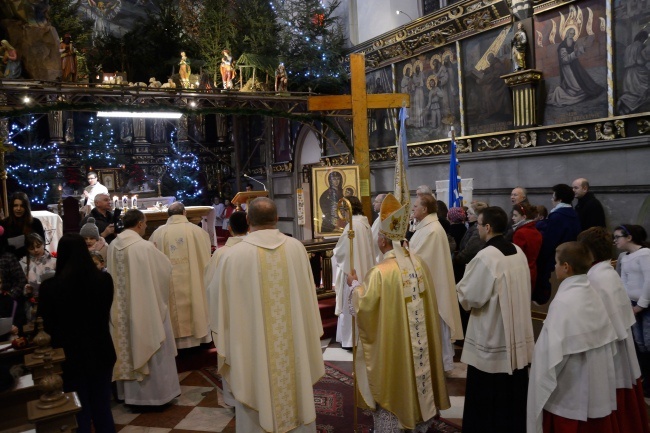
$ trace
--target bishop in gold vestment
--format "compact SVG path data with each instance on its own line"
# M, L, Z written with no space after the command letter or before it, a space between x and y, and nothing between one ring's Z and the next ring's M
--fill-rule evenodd
M389 194L382 204L382 224L378 241L378 245L383 254L383 261L368 272L361 285L354 281L355 273L348 280L356 290L352 292L360 338L355 365L360 395L361 406L375 410L375 432L391 432L397 429L422 429L429 425L439 409L448 409L450 405L444 377L438 310L435 293L429 274L419 259L391 240L403 238L408 222L406 205L401 207L394 195ZM405 223L399 224L394 221L403 217ZM398 225L404 230L396 230Z

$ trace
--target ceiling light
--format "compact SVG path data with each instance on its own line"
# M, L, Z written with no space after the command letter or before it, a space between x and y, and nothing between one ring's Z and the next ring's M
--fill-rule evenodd
M177 119L181 117L183 113L173 112L136 112L114 111L99 111L97 114L98 117L105 117L128 118L148 118Z

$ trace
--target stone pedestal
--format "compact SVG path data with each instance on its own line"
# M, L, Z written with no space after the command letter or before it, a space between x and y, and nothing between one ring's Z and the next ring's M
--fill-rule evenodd
M511 89L513 104L513 123L515 129L527 128L539 125L540 121L537 97L538 93L538 88L542 78L542 72L534 69L528 69L500 76Z

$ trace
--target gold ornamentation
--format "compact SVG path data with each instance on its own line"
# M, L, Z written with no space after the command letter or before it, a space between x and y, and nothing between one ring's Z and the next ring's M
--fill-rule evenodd
M650 120L646 119L641 119L636 121L637 125L638 131L641 134L645 134L650 131Z
M614 121L614 125L615 125L618 136L624 138L626 137L625 130L625 123L624 121L619 119L619 120Z
M587 128L579 128L575 131L568 128L566 128L559 131L560 132L552 130L547 132L547 142L552 144L558 141L558 140L565 143L575 140L582 141L586 141L588 138L588 132Z
M274 173L287 172L292 172L293 164L292 162L286 162L284 163L276 164L272 165L272 170Z
M482 30L487 28L492 18L488 10L484 10L475 13L463 19L463 23L465 24L467 30Z
M353 159L351 154L348 153L329 157L325 157L321 158L322 165L327 166L331 166L348 165L353 163Z
M478 139L478 146L477 151L483 151L488 149L493 150L500 148L504 149L510 147L510 140L508 136L504 136L500 138L496 137L493 137L485 139Z
M515 143L514 148L521 148L536 147L536 142L537 134L534 130L528 133L526 132L521 132L515 133Z
M457 153L471 153L472 151L472 144L471 139L467 138L469 139L456 140L457 149Z
M413 146L409 148L409 157L431 156L433 155L448 154L448 144L435 144L433 145L425 145Z
M603 124L599 123L595 124L595 132L596 140L611 140L616 138L616 134L614 130L613 123L608 121Z

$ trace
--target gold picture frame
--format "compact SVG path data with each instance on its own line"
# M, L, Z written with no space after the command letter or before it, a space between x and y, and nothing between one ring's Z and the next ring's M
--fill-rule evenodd
M98 177L98 181L107 188L109 192L113 192L118 191L121 186L119 183L119 169L110 169L98 169L97 172Z
M358 165L350 165L346 166L326 167L312 167L312 211L315 236L339 236L343 230L344 224L339 224L337 212L337 206L338 200L346 195L353 195L358 196L360 190L359 169Z

